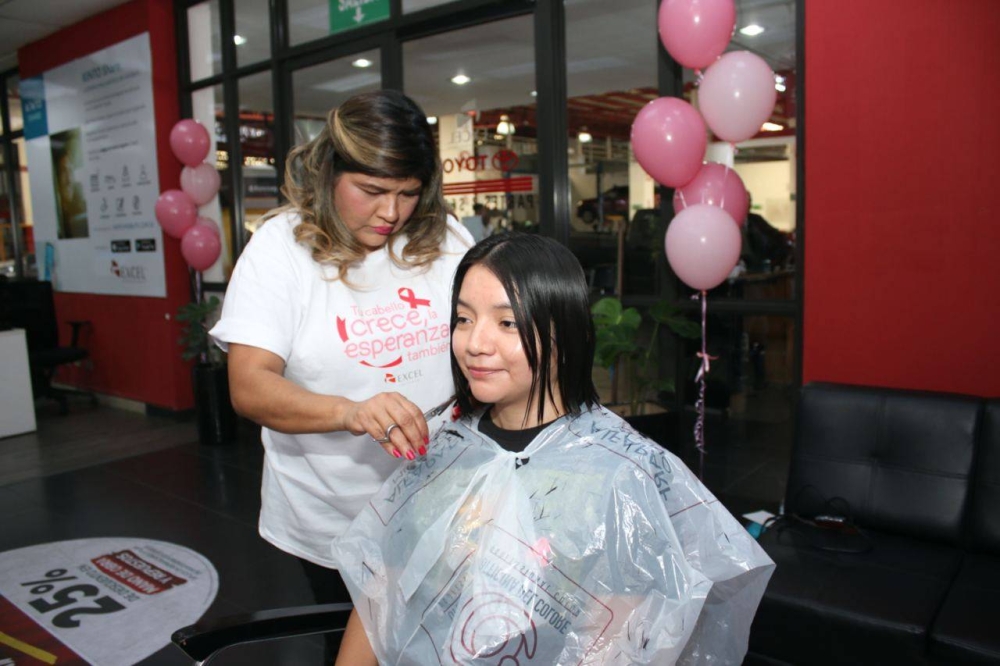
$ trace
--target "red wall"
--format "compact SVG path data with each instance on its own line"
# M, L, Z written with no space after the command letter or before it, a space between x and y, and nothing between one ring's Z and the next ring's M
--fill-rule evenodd
M1000 193L1000 41L1000 3L995 0L842 0L805 3L805 192L806 204L803 348L803 379L1000 396L1000 215L995 203Z
M93 369L75 368L60 375L59 381L82 386L95 391L172 409L185 409L194 405L189 366L181 361L177 341L181 331L174 317L178 307L190 300L188 272L180 252L179 241L164 236L167 298L146 298L64 293L55 294L57 315L61 322L78 319L89 320L92 325L83 340L91 355ZM179 118L178 101L179 96L173 14L170 0L134 0L98 15L18 50L19 68L22 78L35 75L144 32L149 31L153 71L153 92L157 132L158 171L161 190L177 188L181 166L169 149L169 131ZM61 325L60 330L68 343L69 326Z

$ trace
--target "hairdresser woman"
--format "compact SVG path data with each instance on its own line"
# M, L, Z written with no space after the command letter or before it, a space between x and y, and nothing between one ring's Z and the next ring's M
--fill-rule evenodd
M265 540L302 561L319 603L350 599L331 561L329 544L342 532L400 461L425 455L429 432L423 413L453 395L449 350L450 286L456 266L472 242L468 232L446 213L441 188L441 169L433 136L422 109L400 92L382 91L355 96L330 113L324 130L313 140L290 151L283 192L290 203L270 213L242 253L229 284L220 321L209 333L227 351L231 397L237 412L261 425L265 452L259 530Z

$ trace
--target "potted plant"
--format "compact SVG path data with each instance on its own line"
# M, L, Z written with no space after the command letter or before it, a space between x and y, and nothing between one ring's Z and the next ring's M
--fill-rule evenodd
M178 309L177 319L184 323L179 341L183 348L182 359L195 362L192 370L199 440L202 444L216 445L234 441L236 433L236 416L230 401L227 366L223 354L211 341L208 335L209 322L214 316L220 304L219 298L213 296L206 300L188 303Z
M627 392L624 417L637 429L662 444L669 435L669 414L646 414L648 402L662 392L672 392L676 389L673 380L658 377L658 341L662 327L683 338L698 338L702 332L698 324L680 313L678 309L666 301L659 301L646 311L652 322L652 329L648 340L639 340L644 316L634 307L624 308L617 297L604 297L591 307L596 334L595 361L600 366L610 368L613 374L612 402L616 402L619 379L624 379Z

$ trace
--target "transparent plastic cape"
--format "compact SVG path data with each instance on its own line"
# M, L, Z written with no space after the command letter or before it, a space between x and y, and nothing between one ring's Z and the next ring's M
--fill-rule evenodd
M748 533L676 457L634 431L625 421L601 407L551 423L522 453L509 453L478 431L478 414L446 425L436 432L427 456L405 465L392 475L332 550L380 664L477 664L503 666L594 664L740 664L746 651L750 625L774 565Z

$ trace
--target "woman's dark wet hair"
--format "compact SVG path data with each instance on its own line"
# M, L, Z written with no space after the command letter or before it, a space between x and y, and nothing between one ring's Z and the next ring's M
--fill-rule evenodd
M473 266L482 266L494 274L503 286L512 307L522 345L534 377L528 403L539 393L540 386L551 399L555 397L553 387L557 384L562 404L569 413L580 413L582 406L591 407L599 401L592 377L595 346L595 335L589 306L588 289L582 268L574 255L555 240L541 236L518 233L504 233L488 237L470 249L458 266L453 286L450 329L455 330L459 295L465 276ZM463 413L469 413L479 405L472 394L469 384L452 353L452 370L459 405ZM544 413L545 399L538 399L538 418L540 423ZM551 373L553 355L555 355L555 378Z

